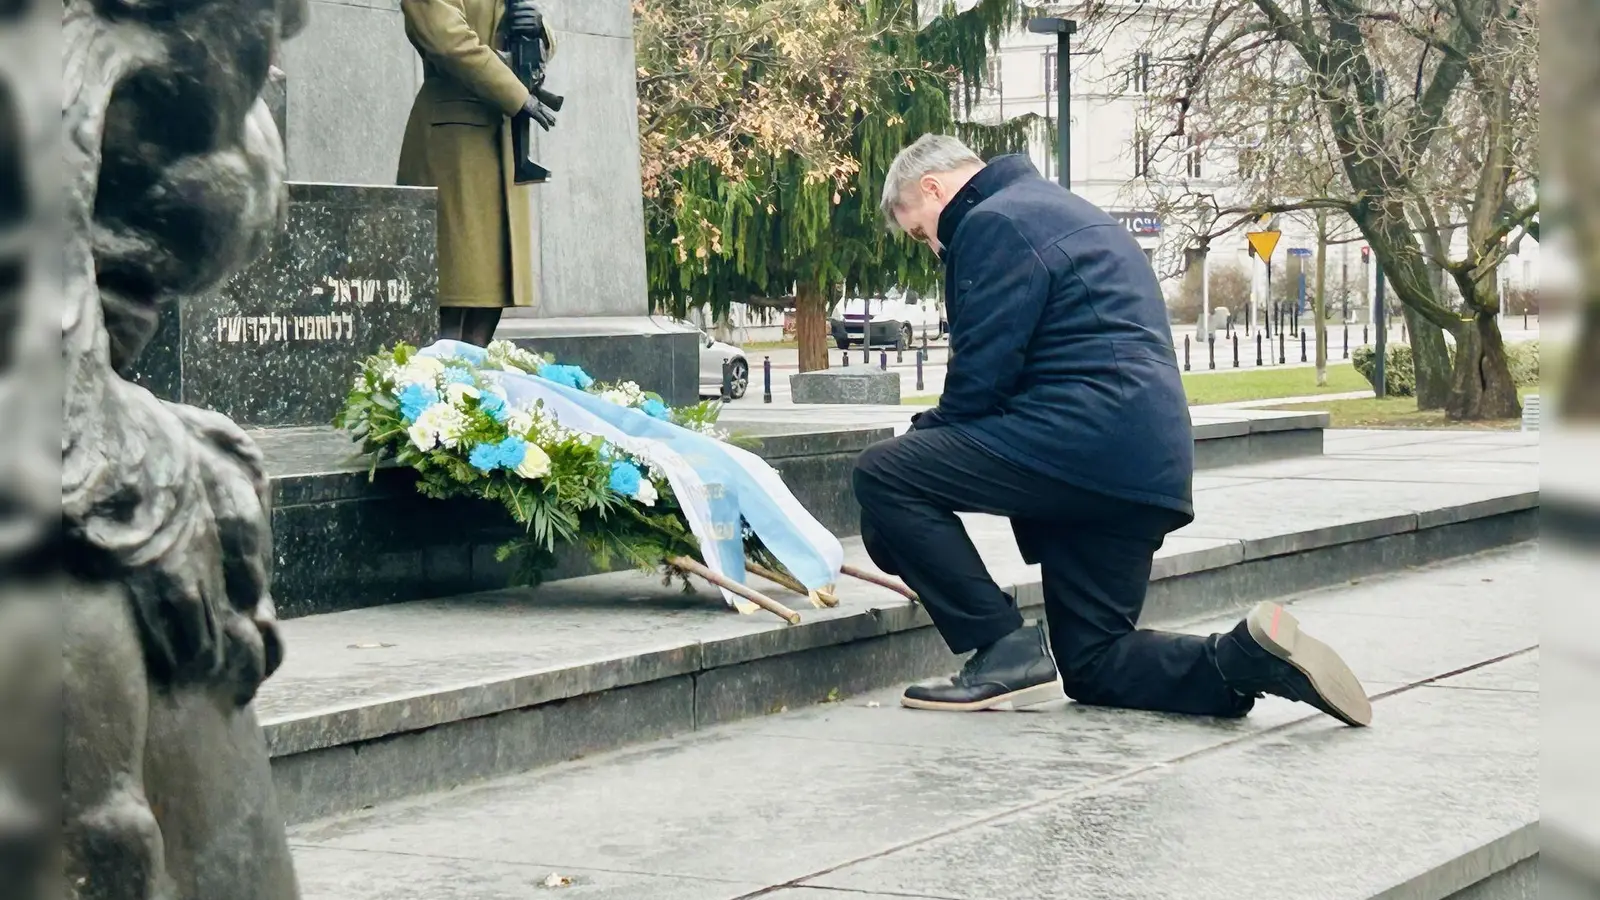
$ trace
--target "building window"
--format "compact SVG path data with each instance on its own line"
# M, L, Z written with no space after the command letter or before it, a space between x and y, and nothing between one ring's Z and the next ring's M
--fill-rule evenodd
M1147 133L1140 131L1135 134L1133 142L1134 166L1134 177L1148 177L1150 173L1150 139Z
M1187 176L1192 179L1199 179L1203 177L1203 154L1198 137L1191 135L1188 140L1188 148L1186 154L1186 166Z
M1057 78L1057 51L1051 50L1045 52L1043 60L1044 66L1044 93L1048 95L1058 91Z
M1129 88L1132 93L1141 94L1147 93L1150 88L1151 55L1147 52L1140 52L1135 55L1132 67L1130 71Z
M1003 89L1001 59L997 56L991 56L986 59L985 65L984 84L985 91L990 94L1000 94Z

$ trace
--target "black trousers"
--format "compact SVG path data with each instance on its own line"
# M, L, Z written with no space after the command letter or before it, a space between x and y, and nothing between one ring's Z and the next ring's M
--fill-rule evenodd
M1135 629L1147 592L1154 556L1168 534L1186 521L1180 513L1112 498L1035 474L1003 461L954 428L916 430L868 448L858 459L853 488L862 508L862 534L867 551L878 567L903 579L918 595L953 653L978 649L1023 626L1018 608L990 577L957 512L983 513L1010 518L1025 560L1040 563L1050 645L1068 697L1092 705L1232 717L1244 715L1254 703L1227 687L1215 663L1214 638Z
M484 347L492 340L503 311L500 307L440 307L440 340L456 340Z

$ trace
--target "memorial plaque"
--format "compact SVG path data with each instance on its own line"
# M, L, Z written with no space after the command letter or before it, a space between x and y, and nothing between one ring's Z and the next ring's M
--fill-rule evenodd
M291 184L288 223L268 252L214 294L187 298L165 310L155 338L136 368L134 379L162 397L219 411L247 427L328 425L341 407L361 358L400 341L423 346L437 337L436 198L431 188Z

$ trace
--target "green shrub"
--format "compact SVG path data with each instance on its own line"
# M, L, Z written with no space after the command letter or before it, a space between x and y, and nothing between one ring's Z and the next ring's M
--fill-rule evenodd
M1538 340L1506 344L1506 352L1511 373L1515 384L1519 387L1535 386L1540 382L1540 357Z
M1389 344L1386 349L1385 378L1387 395L1407 397L1415 395L1416 387L1415 368L1411 347L1406 344ZM1363 346L1352 351L1351 355L1353 367L1376 391L1377 385L1375 367L1376 352L1372 346Z

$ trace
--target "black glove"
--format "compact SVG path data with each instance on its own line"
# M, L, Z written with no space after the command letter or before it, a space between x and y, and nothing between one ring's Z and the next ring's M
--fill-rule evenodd
M542 14L533 0L507 0L507 8L510 34L524 37L541 34L545 31Z

